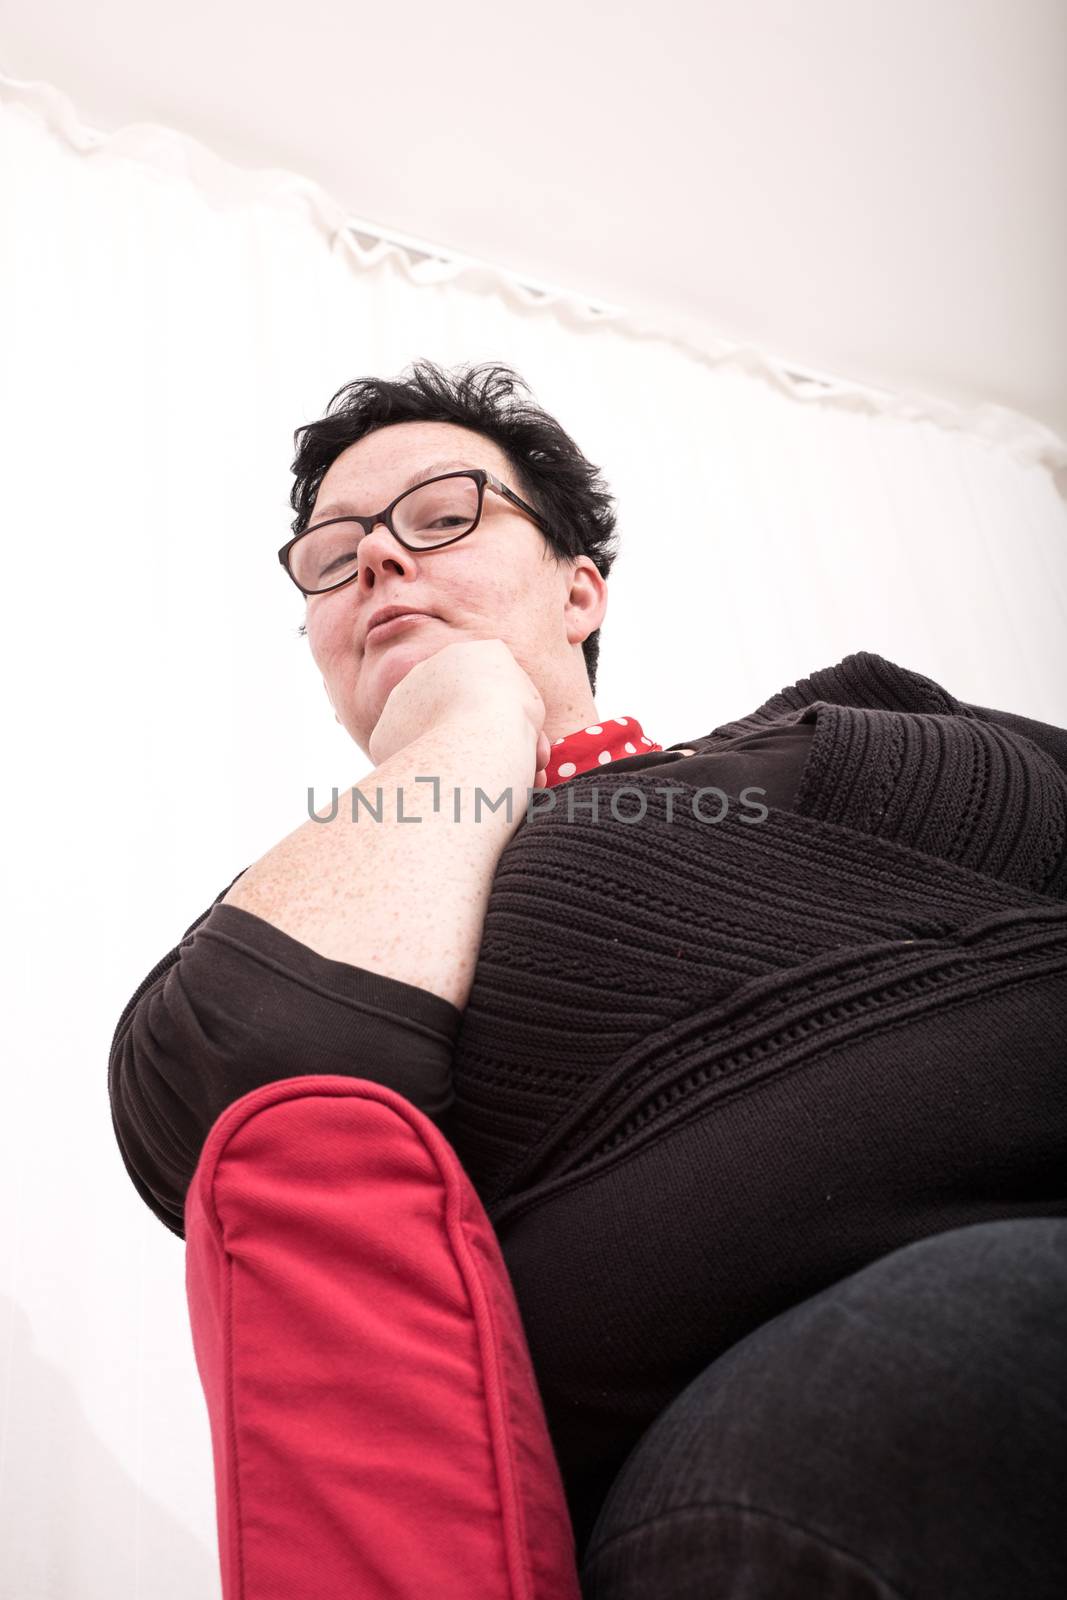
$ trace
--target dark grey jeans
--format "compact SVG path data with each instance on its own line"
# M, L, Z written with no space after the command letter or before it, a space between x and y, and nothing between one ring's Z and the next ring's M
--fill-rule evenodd
M606 1499L583 1555L581 1573L585 1600L1052 1600L1067 1597L1067 1219L1046 1217L972 1225L927 1238L888 1255L761 1327L709 1366L661 1415L629 1456Z

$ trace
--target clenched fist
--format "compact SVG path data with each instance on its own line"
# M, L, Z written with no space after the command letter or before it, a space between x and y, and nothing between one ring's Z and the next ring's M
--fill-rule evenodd
M531 788L544 788L551 744L543 728L546 711L540 692L503 639L473 639L452 643L417 663L391 690L369 742L369 753L376 766L435 726L461 720L485 728L487 740L492 738L494 728L508 726L513 719L527 722L536 737Z

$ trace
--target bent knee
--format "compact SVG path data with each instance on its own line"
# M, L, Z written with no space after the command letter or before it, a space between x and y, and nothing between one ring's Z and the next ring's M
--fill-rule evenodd
M1027 1540L1037 1562L1055 1542L1055 1561L1065 1561L1056 1488L1067 1474L1067 1363L1063 1358L1063 1330L1067 1322L1067 1219L1040 1218L976 1225L929 1237L892 1253L762 1326L708 1367L662 1414L630 1456L603 1507L588 1553L643 1523L693 1505L732 1505L804 1530L833 1547L853 1552L884 1580L949 1563L1008 1572Z

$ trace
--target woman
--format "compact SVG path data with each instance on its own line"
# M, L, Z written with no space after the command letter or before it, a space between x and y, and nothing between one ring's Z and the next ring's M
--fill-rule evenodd
M407 380L352 383L299 438L286 571L307 597L306 635L337 720L376 764L355 795L310 818L236 878L137 989L115 1031L109 1077L116 1134L137 1190L174 1233L204 1138L223 1107L260 1083L301 1071L375 1076L439 1120L487 1206L511 1273L561 1466L590 1595L737 1595L1050 1595L1063 1589L1067 1558L1052 1498L1065 1461L1063 1365L1056 1332L1067 1306L1064 1047L1067 998L1067 734L1027 719L963 703L923 676L862 652L782 690L749 716L667 751L632 716L600 718L593 699L615 519L596 471L554 420L518 400L508 369L477 369L453 378L422 362Z

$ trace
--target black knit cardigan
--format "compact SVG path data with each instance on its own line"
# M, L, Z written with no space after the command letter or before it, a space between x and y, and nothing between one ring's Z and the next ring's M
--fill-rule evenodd
M642 820L624 821L605 805L612 786L642 786L642 756L572 779L567 789L599 788L598 821L558 808L523 823L504 852L494 882L473 989L453 1055L456 1101L447 1130L489 1209L514 1284L581 1543L619 1465L653 1419L708 1363L759 1324L902 1244L969 1222L1067 1212L1067 733L1029 719L961 702L928 678L864 651L780 691L751 715L687 743L697 754L672 768L673 800L646 785ZM737 805L713 825L685 802L702 781L701 759L762 728L815 724L793 810L770 807L758 825Z

